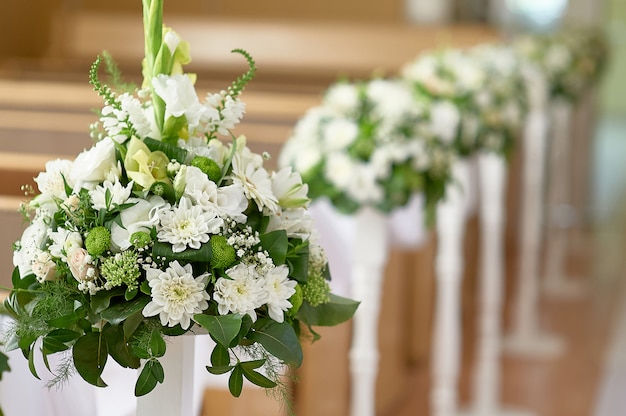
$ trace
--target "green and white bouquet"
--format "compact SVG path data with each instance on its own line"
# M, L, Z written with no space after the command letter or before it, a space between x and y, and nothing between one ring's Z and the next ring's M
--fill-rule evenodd
M508 55L497 58L499 62L488 62L492 53L486 48L471 51L449 48L420 55L403 67L401 71L402 77L412 84L416 97L425 97L431 101L431 116L432 128L441 139L453 144L458 155L467 156L478 150L485 149L507 154L511 147L511 136L508 125L515 125L521 118L521 107L510 98L509 94L520 94L519 85L524 85L513 76L505 76L501 79L495 79L509 70L514 71L513 57Z
M575 102L585 90L599 77L607 61L608 47L605 38L601 32L588 29L569 29L553 33L524 35L514 40L513 46L519 55L537 66L544 75L548 85L550 98L561 99L570 102Z
M452 154L449 147L436 138L427 128L428 108L427 103L416 101L409 86L400 80L375 79L365 82L338 82L327 90L320 105L310 109L297 123L280 156L279 166L293 166L309 186L309 195L315 199L325 197L341 212L349 214L364 206L370 206L387 213L406 204L412 194L422 192L425 197L425 208L432 213L438 200L443 196L446 183L449 179Z
M7 349L21 349L36 377L35 355L63 354L60 368L49 369L59 382L75 371L92 385L106 386L101 374L109 358L126 368L142 368L134 390L137 397L149 392L166 377L159 359L166 353L167 337L207 331L216 344L205 368L215 374L230 373L229 389L234 396L240 395L244 378L267 389L281 384L280 372L284 364L298 366L302 361L301 326L334 325L351 318L359 303L330 294L328 262L316 238L308 212L309 196L299 174L287 168L272 173L264 167L265 156L251 152L244 137L236 137L230 132L243 116L245 106L238 96L256 71L253 59L244 51L236 51L246 58L251 68L226 90L198 99L192 74L183 73L183 65L189 62L189 45L162 23L163 0L143 0L146 55L143 64L144 86L122 93L99 81L100 57L92 66L89 79L104 102L99 121L91 127L95 144L72 160L52 160L35 179L38 188L23 209L30 223L14 248L13 288L5 304L14 319L6 344ZM219 135L232 139L227 143L220 141Z

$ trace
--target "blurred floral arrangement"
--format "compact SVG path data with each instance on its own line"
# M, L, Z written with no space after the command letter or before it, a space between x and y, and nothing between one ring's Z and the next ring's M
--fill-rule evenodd
M264 168L265 157L250 151L244 137L235 137L230 131L241 120L246 107L238 96L255 74L255 64L248 52L235 50L247 59L250 69L226 90L200 100L195 91L193 74L183 73L183 65L190 61L189 45L162 23L163 0L143 0L146 55L143 64L143 86L121 94L99 80L100 56L90 70L90 81L105 103L98 122L91 126L95 144L72 160L52 160L35 180L38 188L23 209L30 224L14 247L13 289L4 305L14 319L6 343L7 350L21 349L36 377L35 356L40 348L45 363L49 355L60 353L65 357L53 372L53 383L62 381L75 371L94 386L107 386L101 375L109 357L126 368L141 368L135 388L135 396L145 395L166 378L159 360L166 352L166 337L206 331L216 343L206 370L215 374L230 373L229 388L234 397L241 393L244 378L265 388L279 387L284 364L299 366L303 359L301 326L335 325L352 317L359 303L331 294L328 283L330 277L326 257L316 238L308 212L309 197L300 175L288 167L272 173ZM218 136L233 138L225 145Z
M481 149L492 151L508 156L514 146L516 132L520 125L525 110L524 87L520 72L516 67L517 63L516 55L505 46L489 45L480 45L469 50L445 49L421 55L405 65L401 70L402 77L412 84L416 96L425 96L432 101L431 120L432 128L441 139L453 144L459 156L467 156Z
M429 114L428 102L416 100L409 87L402 80L375 79L365 82L337 82L325 92L321 105L312 108L298 121L279 158L279 165L284 167L291 166L302 175L303 179L309 186L309 195L314 199L325 197L341 212L350 214L365 206L371 206L386 213L406 204L413 193L424 192L426 210L433 212L437 202L443 196L450 173L450 165L453 155L450 148L429 131L426 120Z
M570 102L575 102L586 89L595 82L602 72L608 59L608 46L606 38L601 31L586 29L570 29L547 34L532 34L521 36L514 41L512 46L519 55L538 66L540 71L546 78L551 98L560 99Z

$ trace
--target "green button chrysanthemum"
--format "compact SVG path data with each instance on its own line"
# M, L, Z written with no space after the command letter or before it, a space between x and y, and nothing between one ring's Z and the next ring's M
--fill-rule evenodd
M92 229L87 236L85 243L85 247L89 254L95 257L99 256L103 254L110 248L111 240L111 233L105 226L99 226Z

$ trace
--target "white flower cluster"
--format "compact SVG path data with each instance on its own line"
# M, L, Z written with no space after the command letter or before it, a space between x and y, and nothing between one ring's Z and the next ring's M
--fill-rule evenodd
M421 172L433 170L446 171L448 156L439 157L434 154L447 154L444 148L435 144L435 140L423 121L428 117L428 107L415 99L409 86L398 80L375 79L369 82L360 84L340 83L331 86L325 95L321 105L310 109L297 123L280 156L279 162L280 166L292 166L299 171L310 185L323 181L329 185L328 191L349 199L356 205L371 205L375 206L391 199L387 186L394 175L398 175L397 167L403 165L407 172ZM420 191L407 185L405 192ZM312 190L311 197L325 196ZM438 167L433 165L434 160L443 161ZM406 202L398 200L394 204L401 205ZM312 188L319 189L325 187L321 185Z
M40 193L29 204L34 213L31 223L15 246L14 262L22 276L34 274L39 282L74 277L80 290L92 295L125 282L129 288L137 286L138 273L144 273L151 290L151 300L143 310L146 317L159 315L163 325L189 327L193 315L206 309L211 298L218 303L220 313L247 313L256 318L255 309L265 306L271 319L283 323L285 311L292 306L288 299L295 293L296 281L288 278L289 268L284 265L276 266L269 253L261 248L258 231L246 225L250 212L266 217L267 231L285 230L288 237L306 240L311 232L311 220L306 210L308 205L307 188L299 174L288 168L272 173L264 169L262 157L250 151L243 136L227 146L217 140L198 137L180 138L180 147L188 154L184 160L174 161L159 150L152 150L135 134L153 132L149 122L152 108L125 94L118 98L121 110L108 105L103 112L104 126L108 134L91 148L79 154L75 161L59 160L48 162L46 170L35 178ZM192 98L188 77L167 77L158 77L156 90L165 102L167 117L184 117L189 123L188 134L193 135L204 129L217 132L232 127L244 113L239 101L220 94L209 96L212 105L201 104ZM235 252L234 265L225 271L225 277L194 275L191 265L151 257L151 251L132 242L137 233L155 237L149 244L165 244L174 255L208 246L212 236L222 236ZM135 252L134 265L139 264L143 272L135 271L120 254L130 251ZM217 280L214 297L206 290L209 279ZM155 192L155 187L170 188L171 194ZM204 170L207 166L219 174L213 178ZM126 150L122 159L115 149L121 146Z
M606 60L607 46L602 34L583 30L568 30L550 34L539 34L522 36L515 40L512 46L517 54L539 68L540 73L545 77L549 88L550 97L571 101L577 99L585 88L594 80L602 69Z

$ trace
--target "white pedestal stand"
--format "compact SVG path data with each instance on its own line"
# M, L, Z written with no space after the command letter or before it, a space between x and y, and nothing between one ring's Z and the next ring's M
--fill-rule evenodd
M405 0L405 13L408 21L412 23L421 24L443 24L448 22L451 20L453 9L453 5L451 0L440 0L436 1L428 0Z
M529 416L530 413L518 410L500 408L500 363L501 323L503 284L505 280L503 229L505 219L504 206L506 183L506 162L504 158L494 153L481 153L478 157L479 173L481 244L480 303L478 329L478 345L475 363L473 386L473 402L470 409L462 414L469 416Z
M546 106L547 102L545 81L537 71L529 71L527 75L527 83L529 90L529 113L527 117L522 140L523 156L520 234L516 298L513 311L512 333L503 340L503 346L507 353L525 356L538 357L554 356L562 353L564 345L561 339L545 333L539 329L538 303L539 293L539 265L541 246L542 212L545 150L546 146L547 124Z
M549 295L560 298L578 298L584 294L585 288L579 281L568 279L564 266L568 250L568 233L575 221L575 211L571 203L570 163L572 136L571 124L572 120L572 105L562 100L555 100L551 105L551 118L552 122L549 171L548 175L547 207L548 219L546 223L546 251L544 275L544 290Z
M466 215L466 193L469 186L469 160L457 160L453 165L453 183L446 190L446 198L438 206L436 226L437 232L437 255L435 261L437 283L434 316L433 355L431 402L431 411L433 416L454 416L457 411L457 393L461 344L460 297L461 280L464 265L463 254L463 244Z
M137 399L137 416L156 416L193 415L193 400L194 388L193 384L194 360L194 336L178 336L169 338L165 356L160 359L165 372L165 378L164 383L160 384L150 393Z
M377 332L380 309L382 285L388 253L387 224L386 217L374 209L366 207L360 210L355 217L356 224L352 268L352 293L354 299L362 301L352 320L353 324L352 346L349 353L351 377L351 416L375 416L376 383L379 354L377 343Z

